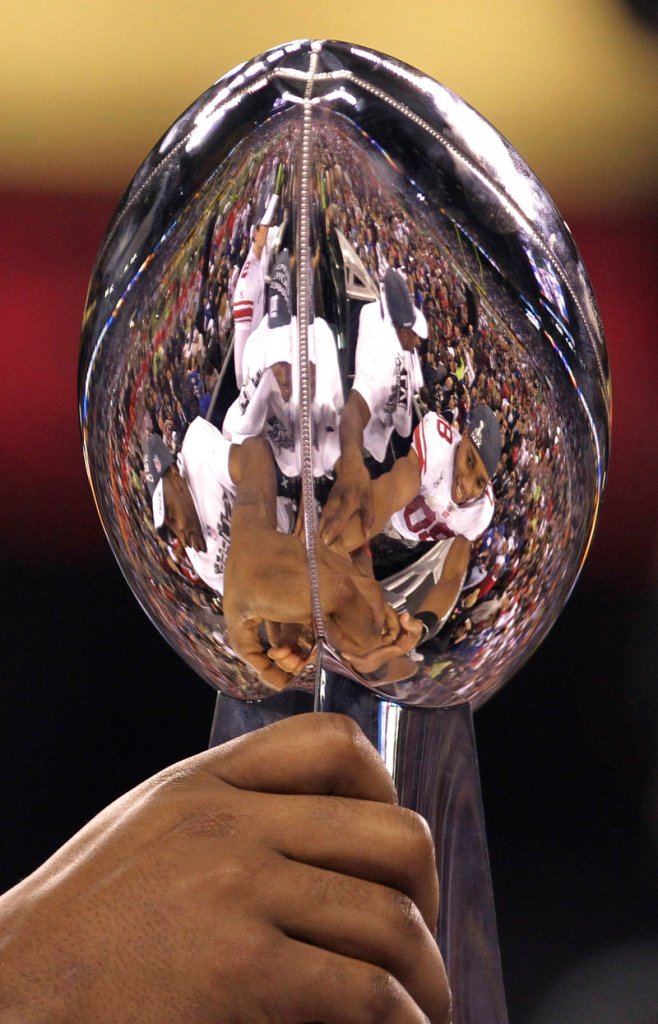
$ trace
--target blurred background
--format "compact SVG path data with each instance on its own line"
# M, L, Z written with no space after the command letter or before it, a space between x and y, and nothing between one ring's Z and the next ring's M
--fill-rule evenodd
M449 85L492 122L528 161L561 209L584 256L602 312L612 366L614 415L610 476L598 533L581 579L554 632L517 677L475 716L504 970L512 1024L658 1024L658 425L654 394L658 379L656 260L657 252L658 18L653 0L550 0L533 6L517 0L459 0L319 5L244 0L239 4L106 1L102 4L4 0L0 46L0 324L2 428L0 434L2 665L0 696L1 817L0 888L6 888L28 873L107 802L159 769L206 746L215 696L170 651L139 609L108 553L84 475L77 425L76 371L79 330L89 275L108 220L125 187L152 145L200 93L232 66L282 41L308 36L345 39L390 53Z

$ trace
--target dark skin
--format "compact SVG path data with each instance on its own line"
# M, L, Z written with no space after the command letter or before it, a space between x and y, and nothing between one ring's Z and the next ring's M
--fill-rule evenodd
M164 525L174 534L184 547L188 547L200 552L205 552L207 548L203 532L189 487L175 466L171 466L163 476L163 483L165 510L165 518Z
M202 526L200 522L189 486L176 467L172 465L164 474L163 479L165 514L165 525L185 547L189 547L199 552L205 552L207 548ZM236 446L232 446L229 452L229 474L234 482L238 483L240 479L240 452Z
M280 669L292 676L302 672L310 661L315 645L315 635L312 627L266 622L268 639L272 645L267 653ZM355 579L360 577L371 581L369 587L378 608L381 598L381 592L378 584L374 584L374 576L370 557L363 548L349 553L339 539L332 546L331 551L342 560L342 570ZM384 603L384 622L379 636L372 635L366 639L368 647L360 656L364 656L371 650L394 644L401 631L401 620L390 605ZM335 631L341 625L330 618L325 624L328 640L342 653L349 649L349 637L345 637L341 645ZM348 600L345 610L348 615L343 617L348 626L354 627L355 621L352 616L353 602ZM351 648L355 653L348 656L359 657L358 648L364 646L363 636L356 638L356 645ZM328 550L321 547L317 554L320 564L326 563ZM302 537L302 518L300 510L296 532L298 536ZM326 579L321 571L320 578L322 586L326 586Z
M419 493L421 478L420 462L415 451L411 448L407 456L397 460L391 471L370 482L373 508L372 525L369 532L364 531L360 512L355 510L339 539L348 551L358 550L372 536L378 533L395 512L407 505ZM417 610L433 612L441 620L447 616L457 600L470 559L472 543L462 535L454 539L443 567L441 578L428 593ZM455 451L453 480L451 496L456 505L462 505L481 497L489 481L489 476L480 456L466 429ZM404 611L399 618L399 630L397 636L373 647L365 655L348 653L346 657L357 671L368 674L376 671L396 657L407 654L417 646L423 634L422 622Z
M336 480L320 520L320 534L325 543L330 545L339 537L353 513L358 510L364 532L371 536L375 515L369 475L363 461L363 434L371 416L371 410L359 392L353 389L349 395L342 412L339 430L341 456L336 465ZM421 339L410 327L395 327L400 345L403 350L411 352L420 347Z
M282 361L273 364L271 368L273 374L276 380L282 398L286 403L290 400L292 392L292 385L291 364L287 362Z
M364 535L368 538L372 533L375 514L371 479L363 460L363 435L371 414L369 407L358 391L351 390L342 412L339 427L341 456L335 466L336 479L320 519L319 529L322 541L329 546L339 538L353 514L358 513Z
M411 327L395 327L396 331L401 347L406 351L414 351L420 346L421 338L416 334Z
M298 715L172 766L119 799L91 822L31 876L0 898L0 1024L224 1024L364 1024L449 1024L450 998L444 967L433 936L438 907L438 888L432 839L424 820L398 805L385 764L354 723L341 715Z
M452 609L459 595L470 558L471 542L463 537L455 537L443 567L441 578L428 593L416 611L432 611L440 621L444 619ZM357 671L364 675L379 671L394 659L408 654L418 646L423 634L423 623L408 612L402 612L399 617L399 627L397 635L389 642L384 642L372 648L364 655L345 654L345 658Z
M304 665L304 649L312 643L313 627L306 547L301 533L285 534L276 529L276 482L271 450L263 438L250 438L240 448L240 478L233 509L231 528L231 545L225 572L224 609L231 645L259 674L262 680L275 689L281 689L290 682L289 672L299 670ZM328 641L339 651L359 656L380 645L383 637L396 636L399 628L396 615L384 601L380 587L368 569L352 558L341 543L330 548L318 547L318 565L322 609ZM274 649L268 653L264 652L258 633L260 623L265 623Z
M292 367L290 363L285 361L281 361L272 364L271 369L277 383L283 401L288 402L292 394ZM313 399L315 392L316 366L314 362L310 362L310 384L311 396Z
M267 441L255 436L240 446L232 446L229 453L229 472L237 488L231 524L231 546L225 573L224 609L230 642L235 652L257 671L262 681L274 689L286 688L294 674L303 669L315 644L305 544L300 531L293 535L282 534L276 527L276 481L271 450ZM382 644L383 638L391 642L400 630L396 614L384 601L380 589L367 566L352 558L340 542L318 552L322 605L327 638L338 651L359 656ZM185 547L205 552L206 544L189 486L174 465L164 474L165 523ZM271 648L264 651L257 629L264 623Z
M276 529L276 483L270 447L263 438L251 438L241 446L231 447L228 470L238 486L232 521L232 542L226 569L224 607L231 645L258 673L262 681L274 689L285 689L294 675L303 670L315 645L306 551L301 533L286 535ZM374 580L368 561L356 555L371 534L379 532L391 515L414 498L420 486L420 465L413 449L387 473L369 485L373 501L371 529L364 533L360 512L354 515L340 538L317 549L321 599L327 639L361 674L373 673L392 660L413 650L422 637L422 623L405 611L400 616L384 601L379 584ZM166 522L184 545L205 551L205 542L189 487L174 466L164 475ZM431 611L441 620L455 604L470 559L471 543L459 536L453 543L440 580L417 609ZM456 451L452 498L458 505L480 496L489 480L477 450L465 431ZM263 622L271 647L265 652L258 631Z

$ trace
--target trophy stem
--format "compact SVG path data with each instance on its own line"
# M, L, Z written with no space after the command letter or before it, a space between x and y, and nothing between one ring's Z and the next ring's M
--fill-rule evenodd
M288 690L263 700L247 701L231 697L218 690L209 743L209 747L213 747L245 734L249 733L292 715L313 711L313 694L298 690Z
M423 815L430 827L435 845L440 882L440 911L437 937L445 963L453 998L453 1024L508 1024L498 943L471 708L468 704L442 709L410 708L391 702L336 672L325 671L319 710L345 713L354 719L379 751L393 777L401 804ZM290 715L313 710L313 694L288 690L264 701L244 702L218 693L210 743L215 745Z

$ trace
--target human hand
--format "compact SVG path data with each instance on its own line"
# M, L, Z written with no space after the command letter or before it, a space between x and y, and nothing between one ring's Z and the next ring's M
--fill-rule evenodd
M267 638L270 644L267 655L275 664L279 668L291 678L301 674L313 660L316 647L316 640L312 629L298 624L286 624L267 622L266 627Z
M249 538L250 544L232 542L225 573L224 611L231 647L254 669L265 684L276 690L284 689L308 664L314 641L307 556L303 536L283 534L254 520ZM379 646L388 630L387 616L393 615L396 637L398 632L397 616L385 605L380 584L338 542L331 546L320 545L316 548L322 610L327 640L338 652L362 655ZM259 631L262 622L266 627L271 649L264 650Z
M448 1024L450 992L433 934L439 900L433 848L428 828L419 816L398 806L386 767L352 721L339 715L295 716L168 768L109 806L35 873L0 900L3 955L0 964L0 1022L43 1024L226 1024L314 1023L323 1024Z
M354 513L358 512L361 520L361 524L364 535L368 537L374 523L375 515L374 497L371 478L360 455L350 459L340 458L336 464L336 480L331 490L320 520L319 528L320 536L326 545L330 545L340 537Z
M289 684L293 676L264 650L259 634L259 625L266 622L269 641L274 646L293 643L292 637L311 625L311 600L306 553L302 535L285 535L254 520L247 542L232 542L226 566L223 608L231 646L258 674L261 680L273 689L280 690Z
M407 612L402 612L396 620L398 629L397 634L392 634L390 630L383 638L383 643L363 656L344 654L345 660L357 671L363 675L368 675L378 671L393 660L409 653L417 646L423 635L423 621L414 618ZM390 611L386 616L390 624Z

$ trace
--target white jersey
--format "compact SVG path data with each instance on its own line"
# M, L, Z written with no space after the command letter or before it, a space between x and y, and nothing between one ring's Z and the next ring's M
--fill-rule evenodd
M185 548L186 554L197 575L212 589L223 595L225 567L230 545L231 518L236 489L229 472L229 453L231 445L211 423L201 417L196 417L190 425L185 435L179 458L179 468L190 489L207 547L206 552L199 552L189 547ZM283 532L290 532L295 524L289 500L277 497L277 528Z
M271 259L271 239L278 229L269 228L267 241L263 248L260 258L256 256L253 242L240 272L234 291L232 307L234 323L234 358L236 378L239 388L245 380L244 367L244 351L249 336L259 325L264 317L266 305L266 277Z
M421 365L416 351L407 351L402 348L395 328L382 302L377 301L363 306L360 314L353 387L366 402L370 411L370 419L364 430L364 447L378 461L383 462L390 437L394 429L405 438L411 433L413 405L413 396L423 385Z
M395 513L390 521L395 530L408 541L436 541L446 537L462 536L471 541L476 540L487 528L492 519L494 507L493 491L490 481L481 497L460 505L455 503L451 495L456 451L461 438L459 432L444 419L433 412L429 412L415 429L412 445L420 461L421 479L419 493L405 508Z
M246 378L238 397L227 411L222 428L224 434L232 443L240 444L250 436L265 436L270 443L277 463L284 476L297 477L301 472L299 425L299 390L296 347L297 319L293 315L289 328L269 329L266 317L249 339L245 348L243 365ZM309 358L315 369L315 390L312 407L313 413L312 423L314 456L313 469L315 477L331 473L340 454L338 425L343 399L335 340L327 323L318 316L309 328ZM289 398L284 399L271 366L278 361L290 364L291 393Z

